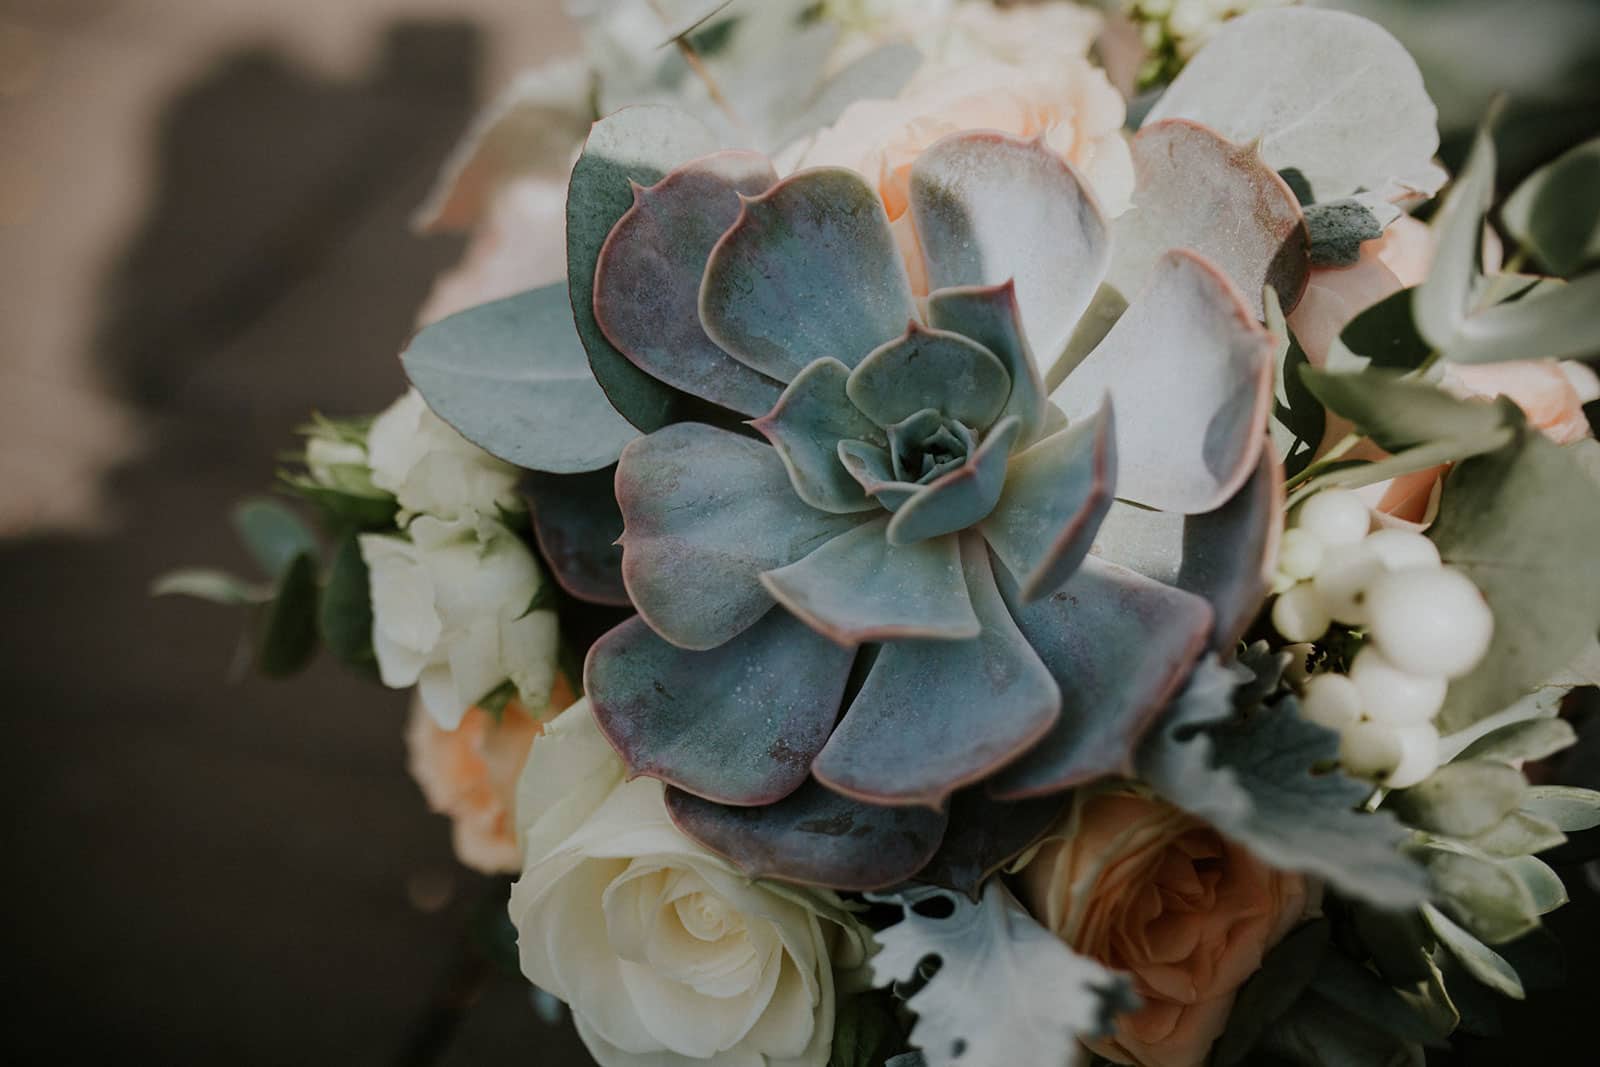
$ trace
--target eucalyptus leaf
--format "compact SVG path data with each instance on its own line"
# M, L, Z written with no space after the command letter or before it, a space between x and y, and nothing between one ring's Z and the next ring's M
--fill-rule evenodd
M1442 906L1456 920L1485 942L1495 944L1512 940L1537 927L1539 914L1534 896L1521 879L1499 860L1453 842L1433 838L1424 849L1425 864Z
M1562 285L1543 287L1517 300L1503 302L1475 313L1463 322L1455 336L1440 348L1445 358L1455 363L1474 364L1524 360L1586 358L1600 353L1600 316L1594 313L1600 298L1600 272L1594 272Z
M303 553L294 558L282 572L272 601L266 607L257 635L256 664L259 671L269 677L286 677L299 671L310 661L317 647L318 584L316 560L311 554Z
M1557 275L1568 276L1600 260L1600 137L1575 147L1551 163L1534 171L1507 199L1500 214L1508 232L1545 267Z
M1415 370L1424 363L1434 349L1417 330L1413 305L1416 289L1407 288L1393 294L1362 311L1345 326L1338 339L1350 352L1366 358L1376 367L1406 371Z
M1521 772L1505 764L1490 761L1464 760L1445 765L1416 786L1391 793L1385 802L1407 823L1428 831L1454 837L1469 837L1485 832L1515 810L1526 788L1526 782Z
M263 604L272 598L272 587L250 582L220 570L205 568L186 568L169 572L157 578L151 585L150 592L152 596L178 595L191 597L226 606Z
M1413 307L1419 332L1436 350L1447 348L1466 319L1480 270L1482 222L1492 200L1496 156L1488 134L1480 131L1468 158L1431 225L1436 237L1436 253L1428 276L1415 292Z
M1531 787L1523 799L1522 810L1534 816L1548 820L1565 832L1572 833L1600 826L1600 792L1571 786L1547 785Z
M1533 720L1514 724L1478 740L1464 750L1460 758L1464 760L1500 760L1508 763L1541 760L1574 744L1578 735L1566 721L1554 718Z
M1564 883L1558 874L1541 860L1529 855L1503 859L1501 864L1524 884L1528 889L1539 915L1547 914L1568 903L1569 898Z
M1330 410L1350 420L1360 432L1388 451L1397 452L1415 446L1443 440L1462 441L1491 447L1506 424L1510 409L1506 405L1460 400L1433 386L1405 379L1395 373L1370 370L1359 374L1334 374L1307 365L1300 371L1307 386Z
M318 556L320 551L314 533L299 516L278 501L266 498L257 498L242 502L233 509L232 518L236 532L257 563L268 576L277 580L300 555Z
M1511 857L1536 854L1563 844L1568 839L1554 823L1520 810L1509 813L1492 827L1470 838L1467 842L1471 847L1492 856Z
M1421 909L1425 920L1451 954L1472 977L1492 989L1514 999L1523 999L1525 995L1521 981L1516 972L1504 959L1432 905L1424 904Z

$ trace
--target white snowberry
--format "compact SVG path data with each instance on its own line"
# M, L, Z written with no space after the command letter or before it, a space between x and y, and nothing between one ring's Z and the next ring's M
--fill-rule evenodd
M1355 493L1347 490L1325 490L1310 497L1300 508L1297 519L1298 527L1314 535L1328 548L1359 543L1366 536L1370 523L1370 515L1367 507Z
M1361 719L1363 711L1362 696L1350 678L1340 674L1324 673L1312 677L1306 685L1301 706L1302 714L1306 719L1332 730L1342 731L1355 724Z
M1373 583L1365 598L1370 637L1393 665L1412 674L1457 678L1469 672L1486 654L1493 631L1493 615L1476 586L1465 574L1451 567L1435 568L1413 568L1386 574Z
M1378 556L1366 548L1363 541L1329 548L1313 580L1313 586L1324 610L1333 619L1347 625L1361 625L1368 619L1366 597L1372 583L1384 574L1384 568Z
M1292 528L1284 531L1278 555L1278 572L1286 577L1295 580L1310 579L1316 572L1324 555L1324 545L1317 536L1302 528Z
M1360 697L1367 714L1374 719L1396 728L1428 722L1442 708L1448 683L1443 677L1415 675L1399 669L1386 659L1378 648L1368 646L1358 654L1351 668L1349 678Z
M1363 542L1379 559L1387 570L1395 571L1416 567L1439 567L1441 563L1439 551L1431 540L1417 532L1391 528L1374 531Z
M1384 777L1399 766L1403 755L1401 743L1395 730L1382 723L1370 720L1365 720L1350 725L1341 732L1340 760L1347 772L1358 777L1369 778Z
M1293 642L1309 642L1318 639L1327 631L1331 620L1315 590L1308 584L1300 584L1292 587L1279 596L1272 609L1272 621L1275 628L1287 640Z

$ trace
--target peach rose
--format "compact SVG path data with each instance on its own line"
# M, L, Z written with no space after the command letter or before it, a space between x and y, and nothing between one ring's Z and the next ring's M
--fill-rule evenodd
M544 724L514 698L506 704L499 719L480 707L470 707L457 730L443 730L418 702L414 703L406 733L410 771L432 810L453 819L453 846L461 863L483 873L513 873L520 869L520 849L514 819L516 783L535 739L543 733ZM558 675L550 697L550 711L560 711L575 700L568 681Z
M1225 1026L1238 988L1260 965L1266 952L1289 932L1306 911L1309 890L1302 876L1273 870L1199 820L1155 798L1126 791L1097 793L1078 802L1056 834L1048 839L1021 875L1022 897L1036 918L1076 951L1132 975L1143 1006L1119 1018L1114 1037L1090 1044L1093 1050L1115 1062L1146 1067L1198 1067Z
M852 168L874 184L885 205L918 294L926 295L927 285L917 238L907 210L910 170L918 155L942 137L963 130L990 129L1025 138L1038 138L1079 171L1109 214L1120 214L1131 204L1134 176L1129 149L1122 132L1126 104L1103 73L1080 55L1068 50L1046 63L1036 56L1027 66L990 61L952 66L927 64L896 100L858 100L847 107L837 122L807 142L792 147L779 156L785 170L827 165Z

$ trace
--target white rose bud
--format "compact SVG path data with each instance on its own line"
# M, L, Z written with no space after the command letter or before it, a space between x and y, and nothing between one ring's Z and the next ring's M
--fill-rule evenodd
M858 967L864 958L865 935L832 893L752 880L674 828L666 810L662 783L643 777L626 782L623 766L597 728L587 701L580 701L553 721L530 753L518 785L518 819L523 828L524 863L509 903L523 971L532 983L569 1003L578 1034L601 1067L825 1067L833 1050L836 967Z
M493 457L465 439L429 409L420 394L412 388L374 421L369 434L367 447L373 484L394 494L400 505L402 526L414 515L429 514L448 521L475 515L496 516L497 509L514 510L521 506L515 488L519 476L516 468Z
M312 479L320 485L332 488L340 488L350 480L342 474L350 468L365 468L367 464L366 449L356 442L337 437L314 434L306 440L306 467Z
M509 679L525 706L536 711L545 707L554 678L558 631L554 612L529 610L545 579L527 546L502 527L491 523L447 522L421 515L409 527L410 538L386 535L362 535L358 541L370 573L374 647L383 683L396 689L416 685L427 712L443 729L456 729L467 709Z

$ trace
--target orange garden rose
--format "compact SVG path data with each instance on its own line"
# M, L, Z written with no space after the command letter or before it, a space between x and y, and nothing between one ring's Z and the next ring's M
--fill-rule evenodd
M1301 876L1272 869L1201 821L1155 798L1124 791L1098 793L1076 803L1072 812L1021 874L1022 897L1036 918L1075 950L1132 976L1143 1006L1118 1019L1115 1037L1091 1044L1096 1052L1116 1062L1151 1067L1198 1067L1225 1026L1239 986L1258 969L1267 950L1283 938L1305 913L1309 889Z
M520 868L520 848L515 829L515 785L532 746L544 729L544 720L535 717L515 698L507 703L499 718L479 707L470 707L457 730L442 730L419 702L414 703L406 733L410 770L432 810L452 818L454 848L462 864L485 873L513 873ZM571 704L575 698L567 679L558 675L550 696L549 711L553 713Z

